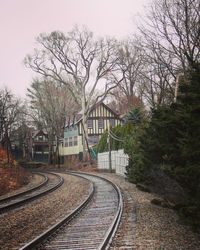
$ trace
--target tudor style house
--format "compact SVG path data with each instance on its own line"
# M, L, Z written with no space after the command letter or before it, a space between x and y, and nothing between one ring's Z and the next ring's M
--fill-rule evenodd
M118 114L112 110L106 105L102 102L93 106L89 114L88 123L88 144L91 149L98 144L100 138L103 132L108 128L109 124L113 127L119 125L122 121ZM64 159L64 163L71 158L74 157L81 159L83 150L83 140L82 138L83 134L82 119L82 115L79 113L71 117L67 117L66 121L66 125L64 131L64 135L63 144L60 150L60 154Z

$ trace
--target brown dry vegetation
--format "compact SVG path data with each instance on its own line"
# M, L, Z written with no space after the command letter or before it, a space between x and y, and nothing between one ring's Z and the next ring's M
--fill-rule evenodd
M73 171L90 172L96 172L97 170L97 163L96 161L86 162L80 162L76 160L74 160L69 163L71 164L61 165L60 166L60 167L52 165L44 166L40 167L39 169L58 170L69 170Z
M6 166L0 166L0 195L3 195L9 192L10 191L17 189L23 185L27 184L28 183L30 178L30 174L22 168L18 166L12 166L14 167Z
M31 177L30 173L21 167L17 165L18 164L14 161L13 160L13 164L8 165L4 163L3 165L1 160L0 165L0 195L4 195L10 191L15 190L24 185L28 184L28 181L29 183ZM96 161L88 162L81 162L74 160L69 164L67 165L61 165L60 167L51 165L45 166L36 169L59 170L68 170L86 172L93 172L97 171L97 166Z
M0 166L0 195L3 195L7 193L12 190L14 190L28 183L30 178L30 174L22 168L18 166L12 167L14 168L9 167L5 168Z
M31 175L21 167L17 164L17 162L13 159L12 155L7 153L5 149L4 150L2 146L0 146L0 195L3 195L9 192L10 191L17 189L22 186L28 183Z

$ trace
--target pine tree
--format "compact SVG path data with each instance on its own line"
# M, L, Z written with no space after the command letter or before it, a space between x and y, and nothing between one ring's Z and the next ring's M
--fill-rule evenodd
M200 64L195 64L188 72L186 76L183 80L180 85L178 100L178 104L176 114L179 119L183 124L181 132L181 135L178 139L181 153L180 157L184 163L183 165L184 169L182 169L181 174L184 175L182 180L184 185L188 187L193 195L200 195Z

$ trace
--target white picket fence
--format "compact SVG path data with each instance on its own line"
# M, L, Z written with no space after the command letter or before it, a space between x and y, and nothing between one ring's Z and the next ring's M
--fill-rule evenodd
M129 158L127 154L125 154L123 149L116 151L111 151L111 158L112 166L112 170L115 170L116 174L118 174L124 176L125 176L126 172L126 166L128 166ZM102 170L107 169L105 170L109 170L109 152L106 152L102 153L98 153L98 169Z

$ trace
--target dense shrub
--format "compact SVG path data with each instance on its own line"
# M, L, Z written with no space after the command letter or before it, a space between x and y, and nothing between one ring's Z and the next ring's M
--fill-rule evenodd
M111 127L112 134L114 134L119 140L111 138L110 137L111 146L111 150L116 150L123 149L127 143L128 140L131 139L131 138L134 133L134 127L129 121L127 124L123 125L119 125L115 127ZM99 153L108 151L108 132L107 130L102 134L97 148L98 152Z
M130 161L131 165L129 171L129 177L134 180L137 176L131 176L140 171L144 173L144 169L148 169L158 167L164 170L169 175L177 180L184 188L188 190L191 195L199 195L200 171L200 91L200 66L196 65L188 74L180 84L178 103L174 103L169 106L163 106L155 108L152 112L151 121L146 125L140 125L135 135L127 149L131 159ZM132 148L132 154L129 148ZM146 177L148 179L148 173Z
M128 172L128 176L129 180L136 183L141 182L150 182L152 178L151 174L159 170L163 170L167 175L174 179L183 187L189 198L180 206L179 211L182 217L187 218L184 220L193 221L196 226L200 226L199 216L200 205L200 65L194 65L193 69L190 69L180 84L178 102L167 106L161 106L152 110L151 119L146 125L142 124L138 127L134 137L127 143L126 150L130 157ZM163 186L167 185L163 182Z
M99 153L105 152L108 151L108 142L107 144L108 131L106 130L101 136L101 138L98 144L97 151Z

